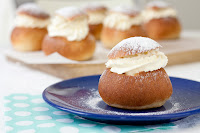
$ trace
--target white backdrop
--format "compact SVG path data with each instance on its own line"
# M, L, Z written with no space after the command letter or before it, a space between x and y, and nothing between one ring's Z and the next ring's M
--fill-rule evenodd
M182 23L183 29L186 30L200 31L200 19L199 15L200 11L199 4L200 6L200 0L194 0L188 1L190 0L165 0L172 4L177 9L179 17ZM10 32L14 23L15 9L15 7L13 1L15 0L0 0L0 47L6 47L10 46ZM121 4L129 4L129 5L134 1L132 0L36 0L37 3L43 8L51 13L52 13L57 9L61 7L74 5L77 6L93 2L103 3L109 7L115 6ZM143 4L144 3L151 0L141 0Z
M14 5L12 0L0 0L0 47L6 47L4 46L9 45L10 41L9 35L11 30L14 23L15 10Z

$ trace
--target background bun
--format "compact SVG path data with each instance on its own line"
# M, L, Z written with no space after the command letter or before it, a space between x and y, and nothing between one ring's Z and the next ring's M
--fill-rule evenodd
M14 48L19 51L32 51L41 50L41 47L44 36L48 33L47 32L46 28L31 28L19 27L15 27L12 32L11 35L11 41Z
M50 36L46 35L43 41L42 48L42 49L46 55L49 55L55 52L57 52L61 55L69 59L81 61L82 60L86 60L90 59L93 55L95 50L96 45L95 44L95 39L93 35L89 34L84 40L78 41L69 41L64 37L48 37Z
M148 22L144 24L144 28L146 32L147 36L155 40L161 40L170 39L174 39L179 38L181 30L181 26L177 18L169 17L165 18L153 19Z

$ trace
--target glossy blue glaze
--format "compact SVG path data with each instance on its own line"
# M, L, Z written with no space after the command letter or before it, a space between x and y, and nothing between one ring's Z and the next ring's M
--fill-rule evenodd
M63 81L55 84L45 89L43 93L43 97L46 102L50 105L54 107L79 116L92 120L101 122L121 124L150 124L166 122L174 121L200 112L200 83L198 82L180 78L170 77L172 83L173 89L173 93L170 99L161 107L153 109L137 111L131 110L127 110L111 107L105 104L100 97L98 91L98 83L100 75L90 76L77 78Z

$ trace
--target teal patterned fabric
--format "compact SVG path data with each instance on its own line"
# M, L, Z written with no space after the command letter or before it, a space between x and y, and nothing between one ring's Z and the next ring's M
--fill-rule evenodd
M136 126L132 125L114 125L95 122L82 118L72 114L69 114L60 110L54 108L45 103L40 95L18 94L13 94L5 97L5 109L4 118L7 132L11 133L15 133L19 132L24 133L58 133L56 132L65 133L114 133L137 132L142 132L159 131L168 130L176 128L175 124L171 123L162 124L158 125Z

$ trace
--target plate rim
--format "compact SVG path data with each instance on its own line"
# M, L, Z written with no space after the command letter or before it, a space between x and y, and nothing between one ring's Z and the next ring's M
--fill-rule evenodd
M100 114L88 112L71 109L60 106L52 102L47 98L45 94L48 88L53 88L51 87L61 83L72 80L77 80L83 78L99 77L102 75L91 75L89 76L85 76L69 79L58 82L49 86L43 91L42 96L45 102L49 104L51 106L60 110L70 113L80 116L89 118L93 118L98 119L100 118L104 120L114 120L118 119L123 120L126 118L127 118L127 121L133 120L136 121L143 121L148 119L149 121L156 120L163 120L176 118L180 118L187 117L187 116L195 114L200 113L200 106L196 106L195 108L187 108L186 110L179 112L170 113L166 114L162 114L146 115L117 115L113 114L113 115L104 114ZM172 78L180 80L186 80L198 83L200 83L200 82L193 80L182 78L170 76L169 75L170 79Z

